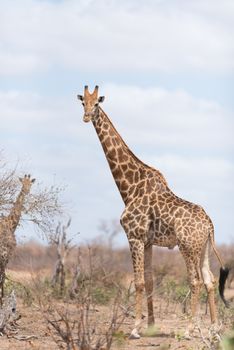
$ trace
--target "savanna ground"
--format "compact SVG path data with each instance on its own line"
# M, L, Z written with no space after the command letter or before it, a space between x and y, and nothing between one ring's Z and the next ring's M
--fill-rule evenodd
M155 248L154 253L154 310L156 321L156 325L154 329L147 330L146 305L145 305L141 331L142 337L138 340L128 340L134 321L134 290L132 268L129 249L113 249L111 245L96 239L96 243L71 249L66 259L65 270L65 286L61 285L61 280L52 280L57 257L56 248L53 244L49 246L43 246L33 242L18 246L14 257L11 261L7 272L6 291L7 296L14 289L17 300L17 314L20 318L6 329L0 339L0 349L70 349L74 350L109 349L124 349L128 350L141 349L223 349L227 350L234 349L233 339L234 321L234 307L225 308L219 298L218 293L216 297L220 324L219 339L210 329L209 315L207 314L206 293L202 291L201 296L200 321L194 337L189 341L184 338L184 330L188 321L189 299L185 265L178 251ZM218 247L227 262L231 264L234 258L234 245ZM229 283L226 296L234 305L234 283ZM219 267L215 258L211 253L211 264L212 270L218 279Z

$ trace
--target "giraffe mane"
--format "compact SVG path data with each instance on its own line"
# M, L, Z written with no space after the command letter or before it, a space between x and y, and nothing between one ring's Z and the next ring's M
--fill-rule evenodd
M151 170L157 173L159 177L160 177L162 181L166 186L168 185L166 180L164 176L163 176L161 172L153 167L152 167L147 164L146 164L137 157L131 150L121 136L107 115L99 105L99 107L100 111L104 114L106 118L112 127L117 136L121 139L121 141L124 145L125 146L128 153L139 163Z

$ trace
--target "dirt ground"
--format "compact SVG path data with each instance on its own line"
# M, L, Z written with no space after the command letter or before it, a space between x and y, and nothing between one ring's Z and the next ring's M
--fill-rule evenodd
M118 334L122 334L121 338L114 341L112 348L114 350L120 349L125 350L132 350L137 349L141 350L154 349L159 349L163 350L170 349L180 349L195 350L208 349L199 332L190 340L183 339L182 335L188 321L182 312L180 305L171 303L169 306L159 300L155 300L155 303L156 329L148 334L144 334L146 327L146 318L143 322L142 331L143 336L138 340L129 340L128 338L134 321L131 317L127 317L121 325ZM45 320L39 308L35 303L29 307L23 305L22 300L17 299L18 307L18 311L21 315L21 319L17 323L17 333L8 336L4 335L0 338L0 350L12 350L16 349L23 350L31 349L38 350L49 350L60 349L53 339L53 333L49 331ZM101 328L106 326L110 311L110 307L104 306L99 306L95 316ZM202 334L206 336L210 325L208 316L204 315L204 310L201 310L202 321L201 322L201 328ZM234 289L226 291L229 298L234 296Z

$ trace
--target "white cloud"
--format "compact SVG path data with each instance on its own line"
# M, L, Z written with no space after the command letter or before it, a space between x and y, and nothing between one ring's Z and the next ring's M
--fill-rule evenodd
M10 0L0 4L1 17L1 28L0 35L1 45L0 74L22 74L48 69L54 66L92 71L103 70L107 71L144 72L166 71L172 73L191 70L196 71L211 72L215 74L233 71L233 60L234 46L233 42L234 26L232 21L234 10L229 1L223 1L219 13L220 1L209 1L210 8L199 1L154 1L139 2L127 1L78 1L72 0L52 3L48 1L24 0L20 2Z
M53 135L53 139L62 135L79 133L79 129L77 123L77 114L75 114L78 103L76 101L74 95L74 100L65 97L53 98L44 96L31 92L26 92L18 90L11 90L13 91L1 92L0 90L0 100L1 108L0 117L2 130L7 133L15 132L20 136L27 134L28 139L31 135L43 133L46 136ZM70 118L68 122L68 114Z
M171 149L175 148L176 153L180 148L180 152L189 154L199 152L209 153L217 151L228 151L233 145L233 139L232 135L234 127L234 123L232 114L216 102L194 97L182 90L169 91L165 89L155 87L146 89L138 87L128 86L119 86L110 84L103 87L108 94L105 101L106 107L111 113L120 127L127 136L131 143L139 145L144 148L147 147L152 152L159 152L164 149Z

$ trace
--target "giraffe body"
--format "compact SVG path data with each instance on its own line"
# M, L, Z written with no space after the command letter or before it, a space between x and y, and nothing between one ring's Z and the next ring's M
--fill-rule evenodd
M31 186L35 179L31 179L29 175L25 175L24 178L20 178L20 183L21 181L22 186L21 190L8 216L2 217L0 219L0 277L1 299L2 304L2 299L4 295L4 291L5 271L7 265L15 249L16 245L15 231L19 223L19 222L23 208L24 201L25 197L30 191Z
M105 98L97 96L98 90L97 86L91 95L88 90L86 86L84 96L78 95L83 104L85 112L84 117L84 122L92 121L102 146L115 181L125 205L125 208L121 217L121 224L126 233L128 240L132 257L136 292L136 316L135 327L130 335L134 338L139 338L138 330L141 323L143 292L146 291L148 310L148 325L154 324L153 306L152 249L153 245L171 248L178 246L184 258L186 264L191 291L191 308L192 316L195 317L200 289L203 281L207 289L210 308L211 320L214 324L216 320L216 311L214 297L215 279L209 267L209 248L211 244L222 266L223 264L214 245L214 228L211 220L201 206L191 203L178 197L170 190L164 177L159 171L145 164L134 155L123 140L104 111L100 108L99 104Z

